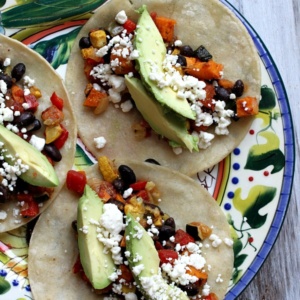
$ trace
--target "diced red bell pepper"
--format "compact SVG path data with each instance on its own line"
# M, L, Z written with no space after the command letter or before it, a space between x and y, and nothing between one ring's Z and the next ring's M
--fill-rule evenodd
M61 124L60 125L60 126L63 130L61 134L54 142L54 145L58 148L56 149L61 149L65 143L68 138L69 134L68 130Z
M126 29L128 34L132 33L136 28L136 23L129 19L127 19L127 20L123 25L124 29Z
M146 202L150 200L149 197L148 192L145 190L140 190L136 195L137 197L141 197L145 202L146 200Z
M151 12L150 15L154 22L155 22L156 16L157 18L157 13L155 12Z
M139 191L145 189L147 182L148 181L138 181L134 183L129 186L135 191Z
M194 238L183 230L182 229L178 229L175 234L174 236L175 240L173 241L177 244L180 244L182 246L186 245L191 242L195 242Z
M155 246L156 250L160 250L164 249L161 243L162 242L156 241L155 242Z
M27 108L31 111L35 112L37 109L39 105L39 103L34 95L30 94L26 95L24 95L25 102L27 103L29 107Z
M20 212L23 217L32 217L36 216L39 212L39 207L37 202L35 202L33 196L28 194L19 194L18 193L17 198L19 202L24 202L24 203Z
M86 175L84 171L81 171L69 170L67 174L66 183L68 189L73 191L81 195L83 194L85 186L87 182L87 180Z
M73 273L76 274L83 270L83 268L80 260L80 256L78 254L76 261L73 266Z
M174 262L174 260L178 259L178 254L175 250L167 249L161 249L163 250L158 250L158 253L160 260L161 263L170 263Z
M58 109L62 110L64 105L64 101L61 97L57 96L57 95L54 91L50 98L51 101L53 105L55 105Z

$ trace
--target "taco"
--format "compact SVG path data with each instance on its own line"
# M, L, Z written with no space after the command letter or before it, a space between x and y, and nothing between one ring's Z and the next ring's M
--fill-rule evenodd
M43 58L20 42L4 36L0 34L0 168L0 232L8 231L25 224L45 210L58 194L63 185L66 174L73 164L77 131L75 118L67 92L61 78Z
M66 185L51 207L39 218L30 240L28 265L31 289L35 299L129 299L142 299L141 289L148 299L187 299L198 294L202 294L202 299L223 299L227 290L233 267L233 252L229 226L225 216L216 202L197 182L177 171L150 163L130 161L115 162L112 167L111 161L103 157L99 164L86 168L87 184L83 178L77 179L84 174L73 170L68 173ZM168 287L181 298L166 293L167 297L163 298L153 294L163 291L161 277L169 282ZM158 288L154 293L146 289L142 282L145 277L150 281L154 278L159 278L154 285ZM183 263L183 260L193 256L195 260ZM137 289L135 281L144 288ZM137 272L142 266L144 273ZM140 234L141 240L133 237ZM135 261L133 257L141 257Z
M125 1L111 0L102 5L83 27L74 43L67 69L66 81L78 120L80 137L92 154L125 158L129 156L142 161L151 158L163 165L191 175L217 163L229 154L244 138L253 120L252 113L257 113L260 94L260 63L252 39L243 25L220 1L149 1ZM143 69L151 55L159 58L159 66L162 60L168 71L175 73L191 83L192 88L188 91L188 83L179 81L187 88L174 98L174 85L170 97L168 92L161 93L162 85L167 85L167 92L170 88L167 78L159 76L173 76L152 66ZM201 79L197 78L200 65L215 75L199 75ZM157 28L161 22L159 50L151 36L157 41ZM195 86L199 87L196 94L188 94ZM197 98L194 107L190 106L195 96ZM125 47L125 53L117 47ZM151 27L151 34L146 34ZM115 39L122 40L118 44ZM174 67L168 68L168 63ZM166 62L165 57L171 60ZM213 128L208 128L211 123Z

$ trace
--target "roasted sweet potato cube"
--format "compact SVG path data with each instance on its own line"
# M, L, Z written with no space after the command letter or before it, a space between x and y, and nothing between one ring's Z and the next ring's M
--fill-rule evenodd
M237 111L237 116L239 117L243 117L252 116L258 114L259 109L257 99L253 97L247 96L249 97L245 97L237 99L236 103Z

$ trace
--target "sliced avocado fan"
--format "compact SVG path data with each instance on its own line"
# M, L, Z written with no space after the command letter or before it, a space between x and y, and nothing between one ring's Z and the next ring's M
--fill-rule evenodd
M86 275L95 289L103 289L110 285L112 282L109 278L112 273L115 272L115 265L113 261L111 253L104 251L104 246L97 238L98 233L96 225L90 222L98 222L103 214L103 206L104 204L92 188L87 185L86 184L84 192L78 203L77 214L78 242L81 263Z
M138 21L134 41L134 48L138 50L139 56L136 60L137 69L146 88L162 106L165 106L171 110L189 119L196 119L195 113L191 108L187 100L178 98L176 93L172 88L167 86L162 88L158 87L150 78L150 74L153 72L152 69L154 65L158 70L158 72L164 73L163 66L163 62L166 56L166 48L160 33L157 28L153 20L149 14L145 5L143 5L138 11L141 15Z
M125 231L126 239L126 249L130 254L128 258L129 266L133 274L135 280L139 286L141 291L147 299L156 300L162 299L175 300L188 300L189 298L186 293L176 286L168 284L168 283L162 276L159 268L160 260L152 239L148 233L130 213L126 214L127 224Z
M154 131L173 142L181 146L185 147L191 151L199 151L197 144L198 144L198 138L192 135L187 131L186 124L186 120L182 117L174 113L169 112L165 114L163 107L156 101L149 94L139 79L133 77L125 76L125 82L128 89L132 97L135 102L137 108L144 118L147 121Z
M27 171L19 175L19 177L28 183L35 186L48 187L55 187L59 185L59 180L55 171L55 170L48 160L46 156L29 143L0 124L0 143L3 143L0 148L0 152L7 163L14 166L19 158L24 166L28 167Z

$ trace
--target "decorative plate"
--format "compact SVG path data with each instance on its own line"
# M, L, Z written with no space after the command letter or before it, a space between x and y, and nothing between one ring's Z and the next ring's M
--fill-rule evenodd
M244 24L252 37L261 59L262 79L261 87L262 97L259 107L259 112L244 140L229 156L217 165L203 172L196 174L195 179L211 193L225 213L232 228L233 246L235 258L231 282L225 300L235 299L251 281L262 265L273 245L281 228L288 205L292 185L295 159L293 127L289 105L282 80L270 54L261 40L249 23L229 4L224 0L219 0L233 11ZM41 0L37 1L19 0L0 0L0 32L15 39L22 41L47 59L63 78L65 74L65 69L73 42L81 27L90 16L92 11L106 1L100 0L75 0ZM0 299L33 299L30 289L30 279L27 275L27 265L28 245L26 239L26 233L30 230L29 225L13 231L0 234ZM95 162L83 144L78 140L75 161L75 166L79 169Z

